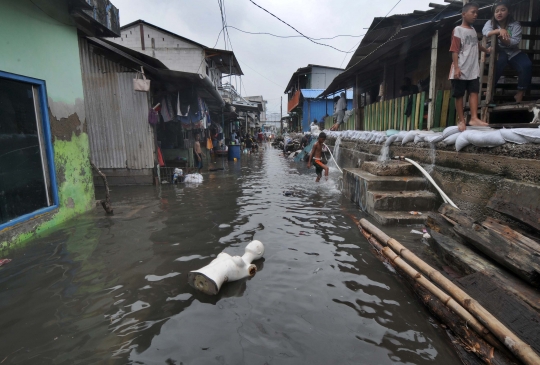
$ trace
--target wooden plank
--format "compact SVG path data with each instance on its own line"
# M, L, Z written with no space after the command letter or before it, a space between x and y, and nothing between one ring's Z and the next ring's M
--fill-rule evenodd
M381 131L384 130L387 122L387 117L388 101L385 100L383 103L382 121L381 126Z
M540 256L534 256L535 251L523 245L509 237L505 237L490 229L485 228L481 225L475 223L470 227L458 224L453 228L462 238L492 259L508 269L532 285L537 287L540 286Z
M433 126L436 127L440 127L440 121L441 117L442 105L443 94L442 90L438 90L436 93L434 122Z
M400 102L398 97L397 99L394 99L394 120L393 127L394 129L398 129L398 114L399 106Z
M451 91L449 90L444 90L443 93L443 101L441 115L441 119L440 126L442 127L446 127L447 125L448 115L448 111L450 100Z
M419 128L420 130L427 128L427 119L424 119L425 111L426 113L425 106L425 99L426 93L424 92L421 93L420 108ZM426 123L423 122L426 121Z
M540 231L540 197L538 185L517 182L510 180L503 180L498 188L496 192L488 202L487 207L516 219Z
M449 113L448 117L447 126L455 126L456 124L456 115L455 102L455 98L452 97L450 100L449 107Z
M430 227L428 231L432 239L428 240L429 243L434 252L441 258L444 263L463 274L468 275L478 272L483 273L501 284L508 292L540 313L540 293L532 287L506 270L497 266L486 258L480 255L456 239L448 237L443 229L439 229L441 233Z
M438 47L439 40L438 39L438 30L433 33L432 39L431 51L430 68L430 80L428 96L429 103L428 108L428 114L427 129L430 130L433 126L434 112L434 108L436 85L436 75Z
M503 287L483 273L476 273L457 280L457 281L471 297L478 301L483 307L493 315L521 339L528 344L538 353L540 353L540 333L539 329L540 319L540 315L529 308L512 296L509 296Z
M490 40L492 49L489 59L488 77L484 107L481 108L481 116L482 120L486 119L488 112L488 106L493 98L494 77L495 71L495 65L497 50L497 35L492 35Z
M412 130L410 129L414 128L414 122L416 107L415 109L416 101L416 94L409 97L413 98L412 99L412 106L411 115L408 119L408 123L407 125L408 129L406 130Z
M402 97L398 99L397 112L397 117L396 121L397 125L396 129L401 130L402 130L402 124L403 114L402 116L403 110L403 97Z
M417 94L416 97L416 103L414 104L415 110L415 118L414 123L415 129L419 129L420 111L420 106L421 98L422 100L421 94Z
M491 217L487 217L481 225L486 228L490 229L496 232L502 236L515 241L519 244L527 247L536 252L540 255L540 243L535 240L531 237L529 237L513 229L508 225Z

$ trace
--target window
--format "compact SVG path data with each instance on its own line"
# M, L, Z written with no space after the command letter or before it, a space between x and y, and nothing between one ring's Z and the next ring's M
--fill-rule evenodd
M54 171L53 152L49 127L45 86L43 81L5 73L0 71L0 229L20 222L58 207L58 199Z

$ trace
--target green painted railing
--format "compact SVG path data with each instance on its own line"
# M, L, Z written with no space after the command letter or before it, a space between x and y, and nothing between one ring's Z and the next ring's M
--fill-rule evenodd
M348 119L345 123L343 123L339 129L340 130L355 130L356 128L356 122L355 117L356 119L356 113L353 113ZM334 117L330 116L324 119L324 128L328 130L332 127L335 122Z
M364 110L364 122L365 130L379 130L379 131L391 129L404 130L422 129L427 127L426 123L427 117L427 108L424 104L425 100L425 92L412 95L375 103L366 106ZM412 98L411 113L408 117L405 114L410 97Z

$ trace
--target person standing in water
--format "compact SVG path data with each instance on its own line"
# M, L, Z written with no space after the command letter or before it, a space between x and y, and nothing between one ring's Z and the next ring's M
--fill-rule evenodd
M326 134L323 132L321 132L318 137L317 141L314 145L309 156L307 167L310 168L312 159L316 170L317 177L315 182L319 182L322 176L322 172L324 169L326 179L328 179L329 172L329 168L323 161L323 148L326 137Z
M519 46L522 39L522 29L519 21L515 21L511 14L509 4L505 1L499 1L494 6L492 19L485 24L482 31L483 35L487 37L494 35L498 38L497 45L499 49L496 67L495 83L497 83L502 75L505 68L508 64L518 72L518 83L517 87L518 91L514 97L517 103L521 102L525 92L530 85L532 77L532 63L528 55L520 51Z
M199 136L198 133L195 137L195 141L193 147L193 153L195 165L198 170L198 173L200 173L203 166L202 153L199 140Z

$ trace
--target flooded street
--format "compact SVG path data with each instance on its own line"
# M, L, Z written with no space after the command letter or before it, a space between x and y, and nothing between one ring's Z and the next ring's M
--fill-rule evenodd
M333 170L330 181L316 184L314 170L285 159L268 146L266 150L235 163L225 162L225 171L204 173L205 181L200 186L112 187L115 215L107 218L101 208L73 220L10 256L14 261L0 269L0 361L4 364L339 364L460 364L443 329L434 324L426 310L392 272L374 256L349 215L359 217L360 213L337 189L338 174ZM208 264L221 251L242 255L246 244L255 239L263 241L266 251L254 277L225 285L215 298L197 292L187 284L187 273ZM285 196L283 191L293 191L293 196Z

